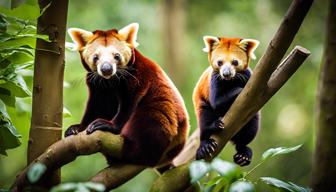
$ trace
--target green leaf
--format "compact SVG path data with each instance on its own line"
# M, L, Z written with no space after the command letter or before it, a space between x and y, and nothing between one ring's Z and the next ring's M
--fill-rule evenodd
M288 148L284 147L273 148L269 149L263 153L262 158L263 162L264 161L268 159L278 155L290 153L295 151L299 149L302 145L296 145L298 146Z
M8 16L11 16L26 20L26 19L35 20L40 16L40 9L38 5L36 5L22 4L22 5L18 7L13 9L9 9L11 4L9 0L8 2L5 3L1 3L5 6L0 7L0 12L3 13ZM9 5L8 3L9 1Z
M289 182L282 181L278 179L270 177L261 177L260 180L261 181L270 186L274 188L281 189L291 192L311 192L312 190L313 189L301 187L293 183Z
M0 32L3 33L7 30L7 27L9 23L8 23L4 14L0 14Z
M1 91L2 88L0 88L0 98L6 105L11 107L15 107L15 103L16 103L15 97L10 95L4 94L1 93L2 89ZM3 89L7 91L9 90Z
M194 183L200 179L204 176L211 170L211 166L207 163L201 160L197 161L194 161L190 164L189 169L190 174L191 178L191 183Z
M232 184L231 185L229 189L229 192L255 192L255 188L253 184L251 182L243 181L237 181Z
M68 108L63 107L63 118L68 118L72 116L71 112L67 109Z
M10 192L10 190L4 189L0 189L0 192Z
M234 179L240 178L242 175L242 173L239 167L236 165L230 162L224 161L220 159L217 158L213 160L211 164L212 168L217 171L220 175L224 177L229 181L233 180Z
M9 116L7 112L6 107L2 100L0 100L0 154L6 155L6 151L4 150L14 148L20 145L21 143L19 139L20 137L21 139L21 135L18 134L14 126L13 126Z
M89 182L85 182L87 183L83 183L84 186L89 189L93 189L92 190L100 192L101 191L105 191L105 186L103 184L99 183Z
M7 54L6 55L5 59L9 61L11 65L21 65L30 62L34 60L34 58L30 53L26 52L26 50L18 48L19 49L16 49Z
M218 182L220 183L217 183L211 191L211 192L215 192L224 191L223 188L226 188L228 186L228 182L225 178L221 177L223 178Z
M222 176L218 176L213 178L208 182L207 183L205 186L207 188L212 186L219 182L222 178Z
M30 47L35 47L36 42L36 38L31 36L21 36L23 37L19 37L13 38L1 43L0 45L0 49L18 48L22 46L26 46L28 45Z
M47 168L44 164L40 163L36 163L32 165L29 169L27 173L27 177L30 182L33 183L37 182L45 172L47 169Z
M31 94L27 87L24 88L17 83L9 81L5 82L7 83L1 84L0 83L0 87L1 87L10 91L12 96L21 97L27 97L31 95Z

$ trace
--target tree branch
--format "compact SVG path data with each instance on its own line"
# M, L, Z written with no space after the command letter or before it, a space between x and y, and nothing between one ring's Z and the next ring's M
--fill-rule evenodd
M41 186L40 182L34 184L34 185L29 182L26 176L29 169L34 163L42 163L47 167L47 171L41 176L44 177L59 168L66 164L75 160L77 156L93 154L99 152L118 158L117 154L121 154L122 146L123 142L123 138L117 135L107 132L97 131L89 135L87 135L84 131L75 136L68 137L57 142L51 146L41 155L36 159L26 168L18 175L16 181L12 187L12 191L22 191L27 185L34 186Z
M134 165L130 165L120 164L118 165L113 165L102 170L93 177L90 180L90 181L103 184L106 188L106 192L117 187L123 184L134 177L146 168L146 166Z
M213 157L217 156L227 143L253 116L281 87L290 77L310 54L305 48L296 47L277 69L277 67L281 59L290 45L296 34L313 1L314 0L294 0L288 10L278 30L274 36L264 54L258 63L251 78L243 90L232 105L224 117L223 121L225 128L224 130L211 136L218 144L218 147L215 151ZM186 189L186 183L181 182L175 183L174 180L183 180L182 176L185 176L189 174L187 169L184 166L180 166L172 170L168 171L153 184L151 191L163 191L167 192L182 191ZM196 151L190 151L195 149L195 147L188 147L192 150L184 150L183 153L173 160L176 163L186 163L195 158ZM174 171L179 173L174 178L164 177L167 175ZM174 183L172 188L169 183ZM190 137L194 138L197 136L192 136ZM163 187L168 186L167 189ZM178 166L179 164L174 164Z

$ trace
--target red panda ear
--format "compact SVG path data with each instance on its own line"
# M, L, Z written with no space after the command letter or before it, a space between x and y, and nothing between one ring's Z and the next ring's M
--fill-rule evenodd
M128 43L131 48L135 48L140 44L136 42L137 38L138 28L139 30L139 24L137 23L132 23L119 30L118 33L124 41L125 39L126 43Z
M210 36L204 36L203 38L205 45L205 47L203 49L204 52L209 52L211 51L213 46L218 44L219 42L219 41L218 37Z
M245 50L248 55L251 59L256 59L256 57L254 53L255 49L258 47L259 43L259 41L258 40L250 39L242 39L239 43L241 48Z
M77 49L79 49L85 46L89 40L93 35L93 33L82 29L76 28L71 28L67 30L73 42L77 45Z

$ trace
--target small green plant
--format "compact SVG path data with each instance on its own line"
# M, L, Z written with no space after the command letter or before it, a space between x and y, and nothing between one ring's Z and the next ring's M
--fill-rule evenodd
M246 172L242 172L239 166L233 163L229 162L216 158L210 163L206 162L202 160L192 162L189 167L191 179L191 182L199 186L201 191L208 192L252 192L256 192L255 186L260 182L270 186L275 189L282 191L295 192L309 192L313 190L307 188L301 187L291 182L286 182L275 178L269 177L261 177L254 182L246 178L261 165L270 159L276 156L293 152L299 149L301 145L297 146L288 148L282 147L268 149L268 150L264 152L260 161L255 167Z

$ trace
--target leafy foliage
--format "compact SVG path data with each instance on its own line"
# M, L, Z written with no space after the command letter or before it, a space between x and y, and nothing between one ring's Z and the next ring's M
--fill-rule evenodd
M6 110L7 107L15 107L16 102L16 98L23 98L31 96L31 92L28 87L21 72L24 71L32 71L32 66L34 59L34 51L36 38L38 38L49 41L47 36L41 35L37 35L36 32L35 21L33 20L20 19L16 17L7 16L4 14L0 14L0 139L0 154L6 155L6 149L14 148L20 145L20 136L17 132L11 121L11 119ZM21 0L11 1L11 8L16 7L26 1Z
M273 148L269 149L263 153L262 158L263 162L264 161L275 156L282 154L290 153L299 149L302 145L299 145L294 147L288 148L281 147L275 148Z
M260 180L261 181L268 185L278 189L283 189L290 192L311 192L312 190L308 188L304 188L297 185L291 182L285 182L275 178L269 177L261 177Z
M253 168L247 173L241 171L240 167L230 162L224 161L220 159L215 159L210 163L204 162L203 160L197 161L192 162L189 168L190 170L190 175L193 183L198 182L204 183L205 185L201 187L202 191L215 192L223 191L226 192L252 192L256 191L255 186L258 183L254 183L246 178L249 174L253 172L255 169L268 160L276 156L293 152L299 149L301 145L296 146L288 148L283 147L273 148L269 149L263 153L261 161ZM270 177L262 177L258 180L274 188L290 192L307 192L311 191L310 189L301 187L293 183L289 182L282 181L278 179Z

